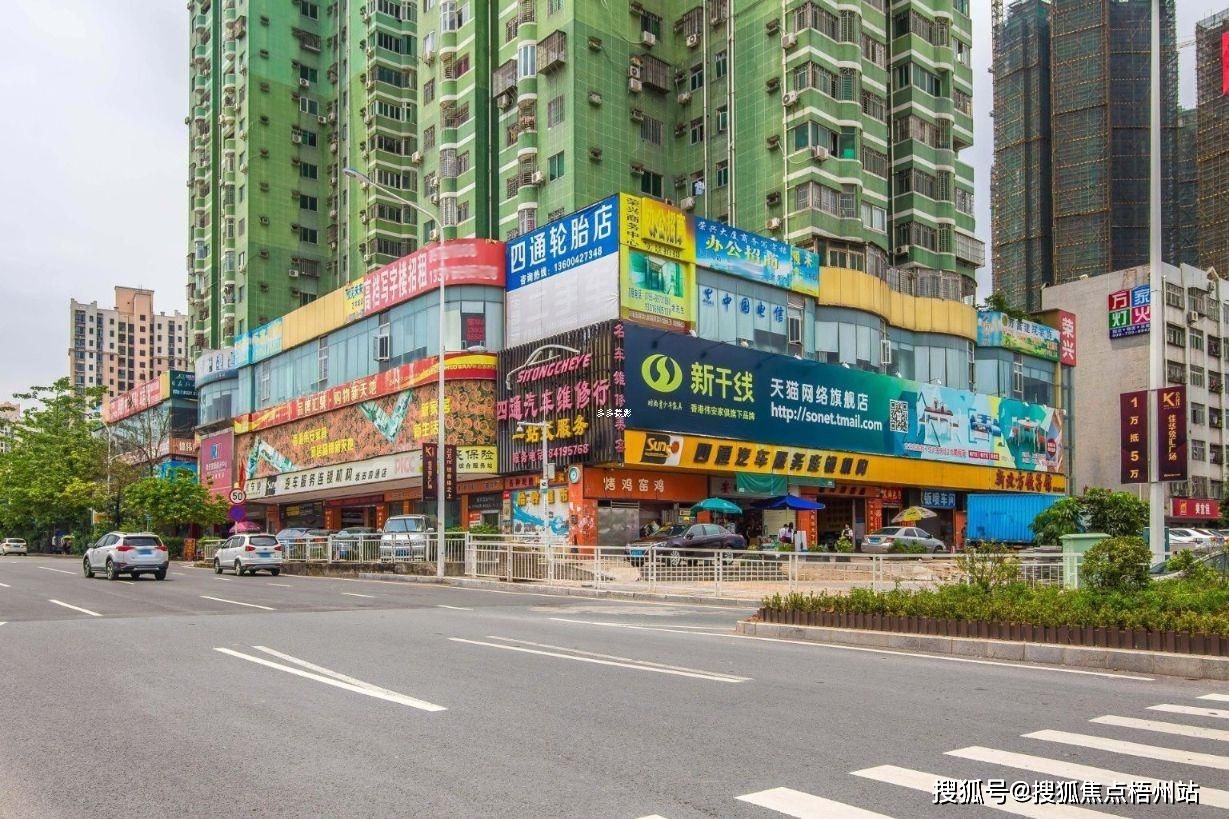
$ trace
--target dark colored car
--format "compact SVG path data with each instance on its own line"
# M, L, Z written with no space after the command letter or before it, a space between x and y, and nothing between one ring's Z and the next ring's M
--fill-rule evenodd
M313 556L308 554L309 550L313 553L320 550L320 557L324 554L323 549L331 533L330 529L303 527L289 527L279 531L275 536L277 541L283 546L286 559L302 559Z
M627 544L626 549L629 560L636 567L644 563L651 549L655 547L657 556L668 565L677 566L689 559L698 559L700 554L689 556L687 550L745 550L746 538L717 524L696 523L692 524L674 524L664 527L652 535Z
M362 526L350 526L340 530L332 536L333 548L333 560L348 560L357 559L369 551L363 547L368 543L378 544L380 537L380 530L374 527ZM372 547L371 554L378 556L378 550Z

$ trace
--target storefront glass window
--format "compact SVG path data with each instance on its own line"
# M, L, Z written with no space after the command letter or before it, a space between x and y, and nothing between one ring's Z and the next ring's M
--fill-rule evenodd
M732 344L744 341L759 350L778 353L786 353L788 296L785 291L758 283L701 270L698 276L699 293L696 332L699 337Z
M881 340L882 336L882 322L877 316L850 309L821 307L817 312L816 331L816 357L822 362L847 365L852 368L874 371L880 371L882 364Z

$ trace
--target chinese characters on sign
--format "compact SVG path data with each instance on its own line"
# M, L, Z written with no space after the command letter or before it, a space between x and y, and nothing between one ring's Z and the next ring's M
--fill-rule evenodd
M1157 453L1159 468L1158 479L1164 481L1182 481L1187 479L1188 473L1187 465L1186 390L1184 386L1162 388L1156 391L1158 418L1158 430Z
M1121 464L1120 469L1120 484L1148 483L1148 436L1147 391L1137 391L1120 394L1120 405Z
M502 244L496 241L481 239L458 239L442 244L433 244L394 261L366 275L364 282L364 315L371 315L438 287L442 270L448 286L467 284L494 286L503 286L505 282L502 261L503 251Z
M422 448L422 481L424 498L435 497L438 492L438 445L433 443L423 443ZM445 444L444 465L445 475L444 479L445 499L450 501L457 499L456 475L457 449L455 445Z
M596 204L509 241L506 246L507 290L512 291L602 257L614 254L618 251L618 196L612 196Z
M923 490L922 497L922 506L937 509L954 509L956 506L956 494L950 491L934 490Z
M996 469L994 479L994 488L1018 491L1051 493L1064 491L1065 483L1064 476L1051 473L1037 473L1012 470Z
M696 265L755 281L763 282L811 296L818 296L819 274L819 259L814 252L732 227L723 223L695 217Z
M1075 366L1077 360L1076 337L1076 315L1070 312L1059 309L1058 314L1060 345L1060 363L1067 366Z
M1150 327L1151 301L1151 289L1147 284L1128 289L1116 291L1108 295L1109 329L1111 339L1133 336L1148 332Z
M1172 516L1176 518L1191 519L1220 519L1219 501L1212 499L1186 498L1172 498Z

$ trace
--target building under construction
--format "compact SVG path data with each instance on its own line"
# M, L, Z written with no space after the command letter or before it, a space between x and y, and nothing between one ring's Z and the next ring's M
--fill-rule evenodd
M996 154L993 193L994 285L1013 305L1028 310L1040 309L1040 285L1068 281L1148 263L1149 257L1150 58L1151 0L1018 0L1003 13L1002 0L994 0L994 46ZM1169 203L1174 203L1174 133L1178 106L1174 0L1161 0L1162 97L1163 251L1171 259L1177 254L1176 221ZM1045 242L1048 221L1049 251L1040 253L1035 246Z
M1229 94L1229 68L1222 56L1222 37L1229 34L1229 9L1198 23L1196 27L1197 116L1196 159L1198 186L1197 200L1199 265L1205 269L1214 267L1222 277L1229 273Z

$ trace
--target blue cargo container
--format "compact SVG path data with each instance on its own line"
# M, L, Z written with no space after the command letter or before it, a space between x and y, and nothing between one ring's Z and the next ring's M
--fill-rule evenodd
M1031 546L1035 542L1031 524L1037 515L1065 496L1054 494L1010 493L994 493L990 494L971 494L967 496L967 510L966 531L968 541L997 541L1014 546Z

